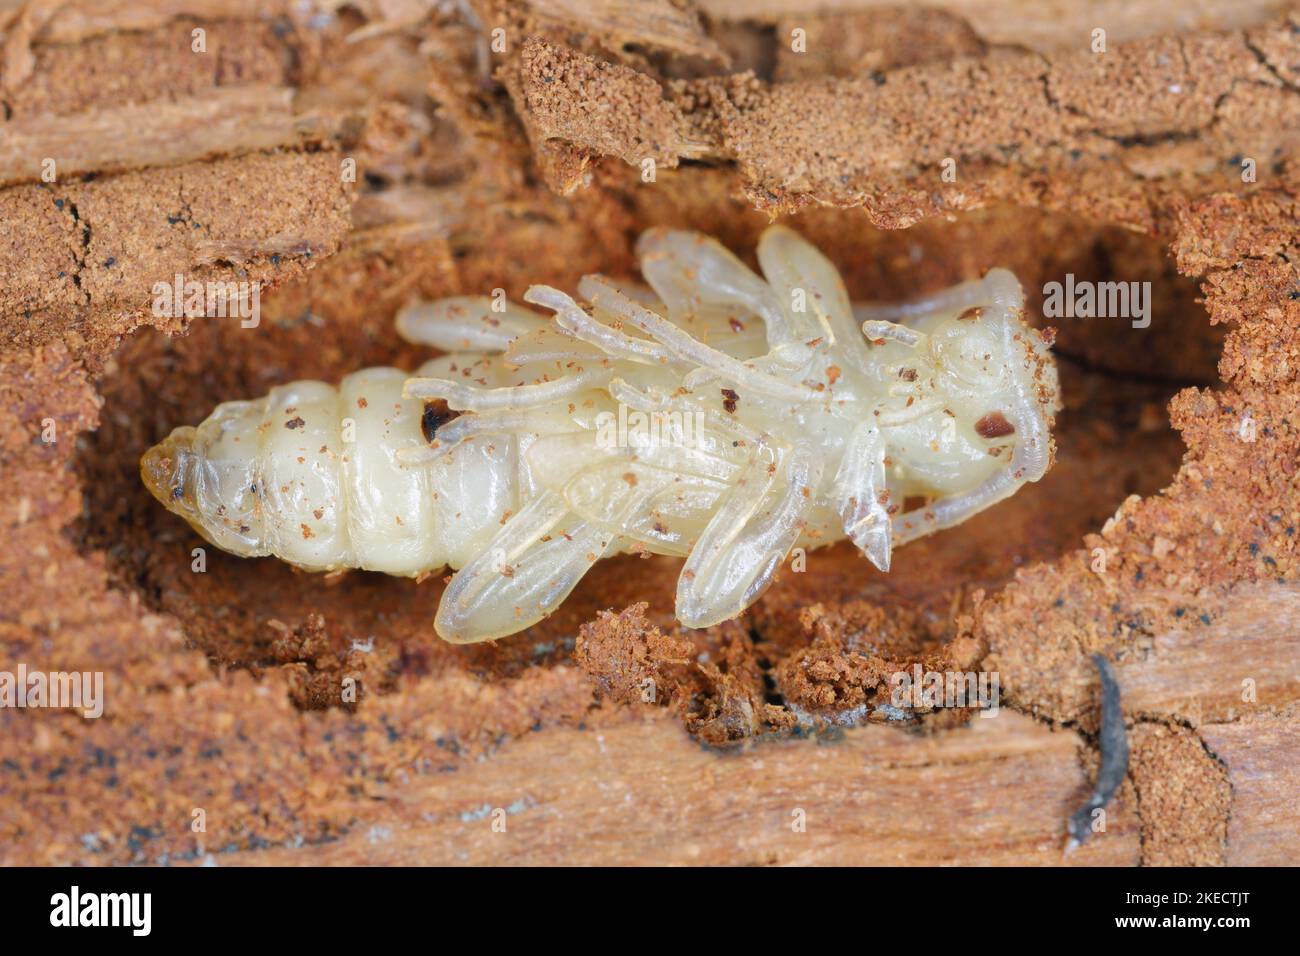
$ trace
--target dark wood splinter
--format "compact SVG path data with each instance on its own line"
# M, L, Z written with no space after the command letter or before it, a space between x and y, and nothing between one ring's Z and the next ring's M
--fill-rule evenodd
M1093 654L1092 659L1098 670L1101 687L1101 716L1099 742L1101 761L1093 791L1085 803L1068 820L1069 841L1066 848L1067 853L1083 843L1091 833L1095 813L1108 805L1127 774L1129 751L1121 705L1119 687L1109 662L1100 654Z

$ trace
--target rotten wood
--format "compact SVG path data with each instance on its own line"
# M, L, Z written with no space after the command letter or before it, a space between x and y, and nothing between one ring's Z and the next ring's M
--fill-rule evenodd
M1295 151L1294 29L1286 20L1256 28L1274 4L1198 3L1198 33L1166 4L1107 5L1108 60L1085 50L1091 13L996 0L942 3L967 31L934 60L886 62L886 82L860 72L879 61L846 55L840 78L678 84L652 74L659 53L719 62L754 31L738 17L790 25L791 4L699 5L606 3L595 43L567 0L513 6L521 51L537 16L574 36L503 65L506 90L490 89L472 51L483 24L436 24L422 4L396 4L348 38L358 62L328 65L299 89L251 84L144 103L100 102L87 114L20 119L3 128L4 168L32 181L0 190L3 352L0 356L0 464L15 478L0 490L0 526L13 547L0 557L0 646L9 658L95 666L107 671L115 718L95 725L37 713L0 712L0 754L20 769L0 780L0 860L23 863L228 862L1060 863L1066 816L1087 793L1096 764L1090 651L1115 659L1133 746L1131 770L1107 827L1065 863L1287 863L1300 857L1297 641L1300 621L1287 528L1297 515L1294 494L1294 207L1273 181L1240 196L1219 172L1244 142L1263 155ZM700 747L675 719L601 702L565 644L599 609L651 598L670 608L673 569L652 561L597 569L587 590L543 628L500 646L449 649L430 642L427 617L438 584L364 580L325 585L272 566L221 563L195 585L185 532L135 509L137 449L184 415L299 373L333 377L360 361L419 361L392 342L390 314L400 300L626 267L626 245L640 227L681 216L737 232L756 214L734 196L747 187L753 203L777 210L781 200L858 207L893 227L1001 198L1131 226L1169 240L1183 272L1206 278L1208 309L1233 330L1220 389L1186 389L1174 405L1187 462L1164 494L1147 487L1102 539L1115 563L1108 579L1090 573L1070 490L1103 480L1058 464L1059 485L1029 511L1003 511L965 545L914 544L914 573L893 599L912 608L917 587L938 594L926 615L963 627L961 645L1004 670L1003 713L923 735L875 725L820 739L763 737L726 753ZM183 16L259 19L261 3L34 3L0 12L0 90L57 79L32 74L33 50L166 25ZM255 279L291 278L258 337L196 327L188 340L116 342L146 318L151 281L231 263ZM314 117L336 103L371 119L416 114L426 125L372 139L358 166L366 188L351 211L336 152L303 148L322 131L294 111L306 98ZM261 621L325 610L327 632L268 661ZM368 691L357 712L297 710L334 693L333 659L360 672ZM91 182L38 187L29 169L31 150L74 156L62 169L105 173ZM781 623L782 605L752 623L765 642L749 656L797 654L807 637ZM632 162L658 155L664 183L621 191L599 152ZM978 231L956 242L934 233L919 259L975 270ZM1007 218L994 230L1033 250L1058 241L1045 218L1026 230ZM945 192L917 179L956 146L963 178ZM824 240L868 230L862 219L807 218ZM561 201L536 186L549 154L573 196ZM1257 415L1260 441L1246 448L1233 437L1244 407ZM828 1L821 36L833 35L837 17L875 4ZM1067 413L1100 431L1131 429L1116 415L1087 420L1087 401ZM210 836L195 838L187 814L200 798L208 803ZM878 255L908 263L919 229ZM138 142L114 145L100 127L139 127ZM989 592L974 611L958 599L972 579ZM428 144L444 160L435 174L412 158ZM526 87L520 63L564 82ZM60 424L57 447L36 440L47 416ZM785 581L786 601L807 598L813 583ZM681 156L714 161L673 174L666 171ZM1009 529L1039 550L1001 548ZM1105 463L1120 498L1121 453ZM1097 453L1085 427L1070 453ZM690 206L715 182L721 200ZM857 564L843 578L869 593ZM347 642L377 632L370 653Z
M530 0L530 9L544 22L552 21L571 29L609 36L614 43L634 43L696 57L724 66L729 62L728 56L704 30L696 13L688 7L663 0Z
M1300 699L1300 588L1287 585L1244 588L1234 593L1218 615L1206 622L1193 618L1184 625L1163 632L1129 650L1116 666L1126 713L1135 716L1155 714L1196 725L1204 723L1229 723L1263 708L1282 708Z
M1295 866L1300 859L1300 762L1297 758L1297 740L1300 736L1300 720L1292 709L1291 717L1274 716L1267 713L1250 715L1229 724L1218 724L1201 728L1200 733L1209 751L1225 766L1232 788L1233 806L1228 821L1225 862L1230 865L1271 866Z
M293 89L251 86L214 89L203 96L99 110L75 116L47 116L15 121L0 128L0 186L42 180L49 172L65 178L95 173L174 165L211 158L300 145L332 138L340 124L316 115L296 115L293 109ZM55 164L48 170L42 165L51 161Z
M1094 29L1103 28L1110 43L1195 29L1236 29L1251 26L1276 16L1289 7L1285 0L1191 0L1173 5L1157 0L1108 0L1088 3L1060 0L927 0L925 6L961 17L987 42L1044 51L1071 47L1088 50ZM732 0L698 0L698 5L711 19L721 22L750 20L767 23L822 17L878 15L899 7L899 0L816 0L812 5L801 0L747 0L742 5Z
M1106 831L1066 858L1065 818L1090 787L1077 758L1082 742L1075 733L1054 731L1007 710L999 716L927 737L875 726L855 728L832 740L792 740L762 744L737 755L713 753L688 740L673 721L658 718L592 732L566 730L515 742L490 759L446 778L420 782L393 797L381 833L358 832L330 845L237 856L237 863L346 865L356 863L511 865L746 864L773 865L1133 865L1138 859L1138 823L1125 803L1113 808Z

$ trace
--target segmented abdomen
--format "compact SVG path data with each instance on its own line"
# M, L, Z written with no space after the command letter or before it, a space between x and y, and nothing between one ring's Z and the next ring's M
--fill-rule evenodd
M396 456L401 449L425 446L428 432L439 424L437 415L425 416L424 402L401 397L409 371L375 366L346 376L337 387L318 381L299 381L276 387L260 400L223 403L197 428L179 428L147 455L142 465L146 482L215 545L244 557L272 555L310 570L358 568L412 576L447 565L458 568L477 554L518 504L517 440L509 435L469 441L438 468L401 468ZM451 355L426 363L421 374L446 374L449 368L475 368L475 374L491 374L495 363L478 355Z

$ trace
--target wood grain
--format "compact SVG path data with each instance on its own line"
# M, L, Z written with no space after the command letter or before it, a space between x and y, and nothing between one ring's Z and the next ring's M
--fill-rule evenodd
M963 17L986 42L1021 46L1040 51L1069 47L1087 49L1093 28L1106 29L1108 43L1196 29L1234 29L1249 26L1277 15L1287 4L1281 0L1186 0L1175 5L1151 0L1108 0L1086 3L1063 0L927 0L924 6ZM714 21L754 20L765 23L796 16L867 14L876 9L900 6L897 0L750 0L740 4L732 0L699 0L698 6Z
M1149 647L1132 649L1117 667L1126 715L1155 714L1193 723L1231 721L1241 714L1254 710L1256 701L1261 707L1278 708L1300 699L1300 589L1293 585L1261 585L1234 590L1220 615L1209 624L1190 620L1187 626L1157 635Z
M1227 766L1233 790L1233 804L1228 823L1227 864L1233 865L1294 866L1300 859L1300 718L1263 715L1227 724L1201 728L1201 735L1212 752Z
M0 185L40 180L43 160L54 159L59 176L66 178L90 173L176 165L214 157L296 146L309 139L327 137L329 130L319 117L295 115L292 107L293 89L251 86L214 89L201 96L187 97L168 103L149 102L93 111L73 116L40 116L7 124L0 142Z
M222 864L541 864L1038 865L1134 865L1138 858L1138 824L1130 806L1122 802L1110 814L1110 828L1067 858L1062 855L1065 816L1081 802L1089 787L1079 761L1081 739L1073 732L1058 732L1005 709L997 717L927 737L880 725L856 728L829 742L799 739L763 744L738 754L705 750L689 740L676 722L659 717L597 731L559 730L513 742L492 758L430 782L421 781L395 796L386 821L327 845L222 856ZM794 832L797 809L806 815L806 832ZM493 820L505 820L505 832L494 832Z

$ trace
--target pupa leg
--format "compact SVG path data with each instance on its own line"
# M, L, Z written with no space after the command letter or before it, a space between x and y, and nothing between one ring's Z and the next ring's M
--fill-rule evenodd
M503 387L485 387L451 379L431 377L414 377L406 380L403 392L404 398L443 399L454 410L480 412L542 407L561 400L565 400L584 390L602 385L612 375L608 368L595 367L569 374L550 381Z
M856 303L852 308L858 322L875 321L895 322L937 314L960 313L970 308L988 307L994 303L994 293L986 279L969 280L947 288L928 296L901 303L882 304L870 303Z
M460 570L443 593L434 623L439 636L453 643L473 643L506 636L544 619L562 603L593 563L604 555L618 536L577 518L559 495L547 491L533 500L499 530L483 553Z
M752 363L742 362L699 341L684 330L625 296L607 280L598 275L587 275L579 282L579 290L591 303L645 333L663 346L670 355L691 365L707 368L745 388L776 399L792 402L818 402L824 397L806 385L792 383L757 370Z
M509 302L500 302L494 309L494 299L483 296L460 296L410 304L399 311L396 322L399 335L410 343L430 346L446 352L479 351L496 353L504 351L511 340L520 335L545 327L549 324L545 318L530 310Z
M870 364L870 357L859 333L848 295L838 270L819 250L793 230L783 226L772 226L765 230L758 243L756 254L764 274L804 341L823 338L856 368L862 368ZM795 305L796 299L803 299L801 307Z
M753 603L769 584L803 529L804 519L815 499L812 493L820 478L820 457L802 445L791 451L784 483L778 483L767 461L758 456L746 467L695 544L679 578L676 595L676 615L687 627L706 627L738 615Z
M489 435L503 435L548 434L573 430L572 420L550 408L542 410L524 408L464 414L454 418L441 425L431 434L426 432L427 443L399 449L395 458L406 467L436 461L466 441Z
M843 521L845 533L873 564L882 571L888 572L890 565L893 527L885 504L881 499L886 490L884 438L875 423L870 421L861 423L854 431L834 483L832 494L834 504Z
M535 285L526 290L526 301L553 309L556 313L556 322L564 331L580 340L597 347L605 354L617 359L649 364L667 364L672 358L662 345L642 339L635 339L597 321L587 313L569 296L549 286Z
M888 341L897 342L909 348L914 348L920 345L924 339L923 334L898 323L890 321L877 319L868 319L862 322L862 331L868 340L882 344Z
M770 286L717 241L698 233L652 227L643 233L636 244L642 273L668 309L670 317L677 318L691 313L700 305L717 305L739 307L759 316L765 324L769 349L798 340L798 336L791 326L780 301Z
M1017 469L1009 465L993 474L978 487L967 493L938 500L925 507L895 516L892 522L893 544L901 545L934 532L958 525L978 513L1013 494L1026 480L1017 476Z

